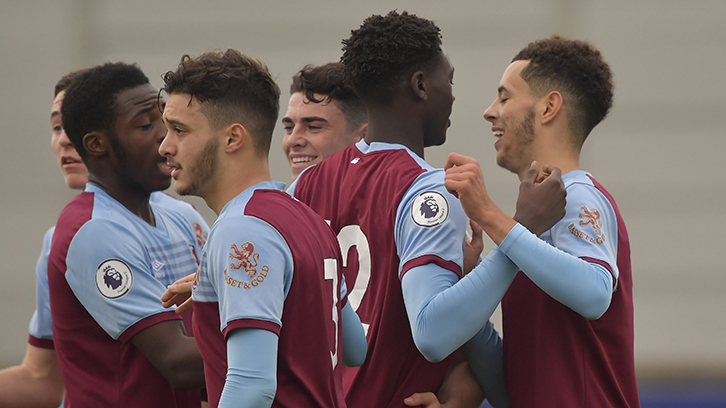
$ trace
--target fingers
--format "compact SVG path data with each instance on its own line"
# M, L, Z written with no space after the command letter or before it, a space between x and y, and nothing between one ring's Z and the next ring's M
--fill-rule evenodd
M188 299L191 295L192 287L193 274L177 280L174 284L168 286L166 290L161 296L162 306L168 308L176 304L181 301Z
M540 172L541 166L538 161L533 161L524 178L523 182L527 182L527 184L535 184L537 181Z
M179 295L172 295L166 296L168 292L168 289L162 296L162 305L164 308L168 308L173 306L180 300L178 296Z
M472 231L472 237L474 241L478 236L479 240L482 240L483 230L481 226L474 221L469 219L469 223Z
M484 244L483 243L483 230L474 220L469 220L470 225L472 233L472 239L467 243L472 247L479 250L479 255L483 249Z
M188 299L178 306L175 311L178 315L185 313L193 308L193 301L190 297Z
M432 408L437 407L441 407L437 398L434 393L429 392L424 393L416 393L403 400L405 405L415 407L420 406Z

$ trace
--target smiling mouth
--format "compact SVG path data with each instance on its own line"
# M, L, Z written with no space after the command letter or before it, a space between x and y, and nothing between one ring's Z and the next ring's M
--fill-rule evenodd
M493 132L493 135L495 138L499 138L503 136L504 135L504 131L502 130L498 130Z
M315 160L317 158L314 156L304 156L302 157L291 157L290 159L293 164L304 164L309 163Z
M76 160L72 158L67 157L63 157L61 160L61 165L70 165L80 163L82 162L80 160Z

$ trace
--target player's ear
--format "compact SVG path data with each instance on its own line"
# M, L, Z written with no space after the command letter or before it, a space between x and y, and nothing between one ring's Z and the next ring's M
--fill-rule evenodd
M98 131L93 131L83 136L82 142L85 149L89 155L96 156L100 157L109 153L109 150L112 150L112 146L110 142L106 133Z
M418 98L424 100L428 99L427 89L426 76L423 71L417 71L412 74L410 81L410 85L414 95Z
M550 91L542 100L543 104L543 108L541 116L541 120L542 124L546 124L552 121L559 113L563 106L564 101L562 95L557 91Z
M355 133L356 137L356 142L360 141L360 140L364 139L367 133L368 125L368 123L364 123Z
M236 151L242 147L246 143L252 143L252 139L248 137L249 135L245 127L238 123L234 123L229 125L225 132L224 138L225 146L225 153L232 153Z

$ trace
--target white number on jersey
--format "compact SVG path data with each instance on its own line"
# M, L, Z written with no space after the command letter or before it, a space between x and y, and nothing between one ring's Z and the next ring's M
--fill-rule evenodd
M367 238L361 229L359 225L349 225L342 228L337 236L339 243L342 256L343 267L348 267L348 252L351 247L355 246L358 254L358 262L359 268L353 288L349 290L348 299L354 311L358 310L369 284L371 271L371 260L369 244ZM367 334L370 323L362 322L365 333Z
M335 341L331 352L332 364L333 369L335 369L337 362L337 347L339 336L338 324L339 318L337 306L339 295L337 264L336 259L332 258L326 258L324 262L325 280L333 280L333 294L332 317L335 329Z

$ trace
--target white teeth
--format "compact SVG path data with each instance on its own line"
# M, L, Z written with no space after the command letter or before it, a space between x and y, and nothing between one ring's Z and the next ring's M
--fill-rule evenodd
M308 156L304 156L306 157L295 157L291 158L292 163L294 164L298 164L307 163L315 159L313 158L315 157Z
M495 137L500 137L504 135L504 131L500 130L496 131L494 131L493 134Z

